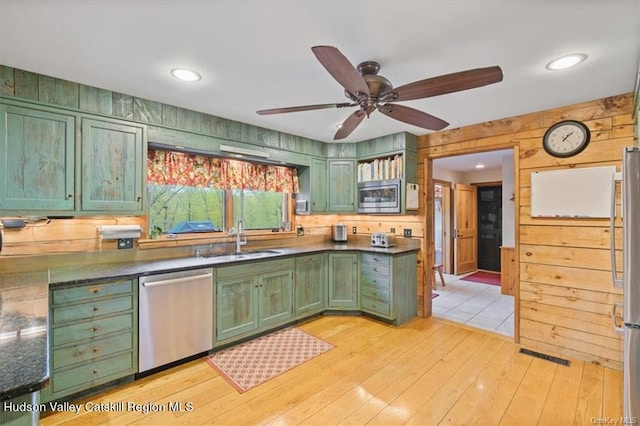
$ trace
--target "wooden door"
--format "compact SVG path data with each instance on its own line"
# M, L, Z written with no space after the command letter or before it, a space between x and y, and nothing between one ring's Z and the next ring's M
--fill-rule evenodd
M259 279L259 290L260 294L259 309L259 325L260 327L283 322L291 318L293 314L293 270L285 270L261 275Z
M358 253L329 253L329 308L358 308Z
M87 119L82 119L82 210L143 212L143 198L146 191L146 163L145 159L146 149L144 130L142 126L127 125L116 122L111 122Z
M325 300L325 296L327 284L327 254L314 255L299 257L296 258L295 275L295 314L299 315L319 312L325 309L326 304Z
M74 173L75 117L67 115L11 106L0 106L0 158L2 162L0 169L0 210L15 212L33 210L56 212L63 211L73 211L75 202Z
M316 159L314 158L311 163L310 186L311 186L310 201L311 204L310 209L311 212L327 212L327 165L325 160Z
M328 166L328 186L329 212L353 212L356 210L355 205L356 182L355 169L355 162L352 160L330 160Z
M221 341L231 337L236 336L255 329L258 327L258 312L257 299L258 277L250 276L216 282L216 341Z
M477 269L477 187L470 185L456 184L454 190L455 196L455 227L456 231L455 240L455 274L457 275L474 271Z

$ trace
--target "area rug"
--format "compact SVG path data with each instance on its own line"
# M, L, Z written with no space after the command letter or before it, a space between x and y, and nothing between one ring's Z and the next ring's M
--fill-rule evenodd
M432 299L434 299L440 295L437 293L433 293L432 291Z
M315 337L295 327L290 327L221 351L205 357L206 362L212 367L240 393L243 393L333 348L333 345Z
M461 280L487 284L498 286L502 285L501 284L501 273L495 273L483 271L478 271L471 274L461 279Z

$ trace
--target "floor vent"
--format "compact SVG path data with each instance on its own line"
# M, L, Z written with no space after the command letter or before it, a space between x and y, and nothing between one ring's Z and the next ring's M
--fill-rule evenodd
M522 348L519 351L520 353L536 357L542 359L550 361L564 366L570 366L570 361L542 353Z

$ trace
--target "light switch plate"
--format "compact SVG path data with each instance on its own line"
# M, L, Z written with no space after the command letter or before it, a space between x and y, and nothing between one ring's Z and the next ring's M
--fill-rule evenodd
M133 239L131 238L125 238L123 239L118 239L117 242L117 248L120 249L129 249L133 247Z
M403 236L406 238L411 238L412 236L412 232L411 228L407 228L403 230Z

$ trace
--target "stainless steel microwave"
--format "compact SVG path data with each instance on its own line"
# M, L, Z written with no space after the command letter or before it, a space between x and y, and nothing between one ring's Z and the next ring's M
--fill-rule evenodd
M358 183L358 213L401 213L401 179L394 179L392 180L383 180L362 182Z

